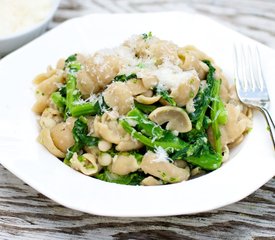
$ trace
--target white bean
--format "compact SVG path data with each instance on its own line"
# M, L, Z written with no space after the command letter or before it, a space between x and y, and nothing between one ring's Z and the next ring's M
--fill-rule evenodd
M103 153L99 155L98 159L98 163L102 166L107 166L111 164L112 162L112 158L110 154L106 153Z
M98 143L98 147L100 151L105 152L111 149L112 145L113 144L109 142L104 140L100 140Z

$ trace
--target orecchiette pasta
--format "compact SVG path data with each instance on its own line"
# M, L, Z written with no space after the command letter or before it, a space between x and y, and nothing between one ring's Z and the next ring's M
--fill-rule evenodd
M83 174L88 175L90 176L95 174L99 171L99 167L96 161L96 159L93 154L86 153L80 156L78 156L75 152L70 160L71 166L71 167L82 172Z
M190 70L195 69L198 74L198 75L201 80L205 79L206 75L208 71L208 67L205 63L200 60L204 59L208 59L206 58L205 58L204 54L200 54L196 49L190 46L189 48L184 48L179 50L179 55L183 63L182 68L185 70Z
M58 110L52 108L48 108L44 110L40 118L40 124L41 128L46 128L50 129L57 125L58 123L62 122L62 118Z
M128 87L131 92L132 96L135 96L142 93L146 92L148 90L143 84L142 80L138 79L131 79L126 82L126 86Z
M143 104L150 105L155 103L159 101L161 97L162 96L157 96L147 97L143 95L140 95L135 98L138 102L139 102Z
M51 130L51 136L54 143L56 147L62 151L62 152L66 153L69 148L75 143L73 136L72 131L74 124L75 119L71 118L69 118L64 122L58 123L58 124L54 126Z
M115 183L147 186L160 185L184 181L203 175L220 167L225 161L230 160L230 149L239 144L252 127L252 110L241 104L236 94L235 88L230 85L220 68L204 53L192 46L179 47L174 43L156 38L151 32L132 37L117 48L100 50L90 56L82 54L74 54L65 59L60 59L55 68L49 67L46 72L38 75L34 80L37 100L33 107L33 111L40 115L41 130L38 139L50 152L72 168L84 174L102 180Z
M137 159L132 155L128 155L120 154L114 156L113 161L111 167L111 171L119 175L126 175L132 172L134 172L138 170L139 168L139 164L138 166Z
M247 131L252 127L251 122L242 112L241 109L241 105L234 105L230 103L226 104L226 109L228 113L228 119L226 124L220 127L221 134L221 138L222 146L233 145L237 140L239 144L240 142L243 137L243 133ZM208 130L209 138L212 142L213 137L211 129Z
M145 178L141 181L141 185L147 186L151 186L162 185L162 182L151 176Z
M176 131L184 133L185 132L189 132L192 128L192 124L188 115L183 109L177 107L169 106L164 106L156 109L150 113L149 118L151 120L156 123L160 125L167 123L166 128L167 130Z
M39 84L47 79L48 79L56 73L56 70L51 68L50 66L49 68L48 68L46 73L42 73L36 76L33 81L35 84Z
M37 86L37 91L43 95L47 95L48 96L52 93L56 91L58 88L58 84L62 84L64 81L63 74L62 70L60 73L57 73L53 75L49 78L43 81L39 84Z
M96 93L97 92L111 82L118 73L119 69L119 58L114 55L102 52L100 52L89 58L82 57L83 67L77 74L77 84L78 88L84 96L88 96L92 93Z
M200 83L200 81L196 74L193 74L195 75L191 75L186 81L181 82L177 88L173 88L171 91L171 98L172 96L175 100L178 106L184 106L197 95L199 89Z
M64 158L65 157L65 153L58 149L55 145L51 136L50 130L47 128L43 128L45 129L42 129L39 135L38 140L41 144L45 146L49 151L50 152L55 156L60 158Z
M158 157L155 153L148 151L144 156L142 160L142 162L140 166L141 168L144 172L154 176L166 182L172 183L175 182L180 182L188 179L191 173L187 170L189 169L180 168L164 159L162 159L159 155Z
M143 145L143 144L135 139L134 139L128 134L126 134L123 139L119 142L115 148L118 151L128 151L140 149Z
M103 94L106 104L112 108L116 108L119 114L126 114L132 108L134 101L131 90L127 85L127 84L119 82L115 82L111 84L110 84L104 92Z

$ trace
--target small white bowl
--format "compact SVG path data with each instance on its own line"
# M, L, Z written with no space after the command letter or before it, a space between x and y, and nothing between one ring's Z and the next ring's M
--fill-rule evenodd
M53 4L51 9L47 15L41 22L34 24L29 27L17 32L8 35L2 36L0 36L0 57L2 57L7 54L16 49L27 43L40 35L45 31L49 23L58 7L61 0L53 0Z

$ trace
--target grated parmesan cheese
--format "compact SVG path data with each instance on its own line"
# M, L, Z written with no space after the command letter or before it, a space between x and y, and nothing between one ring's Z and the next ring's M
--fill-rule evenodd
M160 147L156 147L154 153L155 151L156 157L153 161L156 162L170 162L171 160L168 155L166 151L161 147L159 146Z
M186 106L186 110L188 113L192 113L195 112L194 100L192 99L191 99L187 102Z
M194 70L184 71L176 64L170 61L172 60L167 57L161 65L157 65L155 59L149 55L144 57L137 58L135 55L135 50L137 42L139 37L134 36L126 42L126 46L122 45L114 49L114 51L121 61L121 66L120 71L118 75L129 75L135 73L139 79L145 76L156 76L158 79L160 84L167 89L174 89L178 88L181 83L186 82L193 78L198 78L197 72ZM156 37L152 37L151 41L156 41Z
M155 71L153 75L154 75L159 79L159 83L169 89L175 89L179 87L179 86L182 82L186 82L193 78L197 78L197 74L195 70L185 71L184 71L177 66L175 65L171 66L169 65L165 65Z
M24 29L42 21L46 18L49 12L53 6L53 0L0 0L0 36L9 35Z
M94 93L90 94L90 96L84 101L88 102L92 102L92 103L96 101L98 98L99 97L95 94Z

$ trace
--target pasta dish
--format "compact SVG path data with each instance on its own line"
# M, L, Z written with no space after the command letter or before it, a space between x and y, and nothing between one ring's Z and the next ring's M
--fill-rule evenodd
M220 167L229 157L229 150L239 144L252 126L252 112L238 100L234 86L230 86L220 69L211 58L193 46L180 47L169 41L159 39L150 32L146 34L134 35L117 48L100 50L92 55L74 54L65 59L59 60L55 68L49 67L46 72L39 75L34 79L37 100L32 110L39 115L41 129L38 139L50 152L69 166L86 175L109 182L131 185L158 185L181 182L203 175Z

